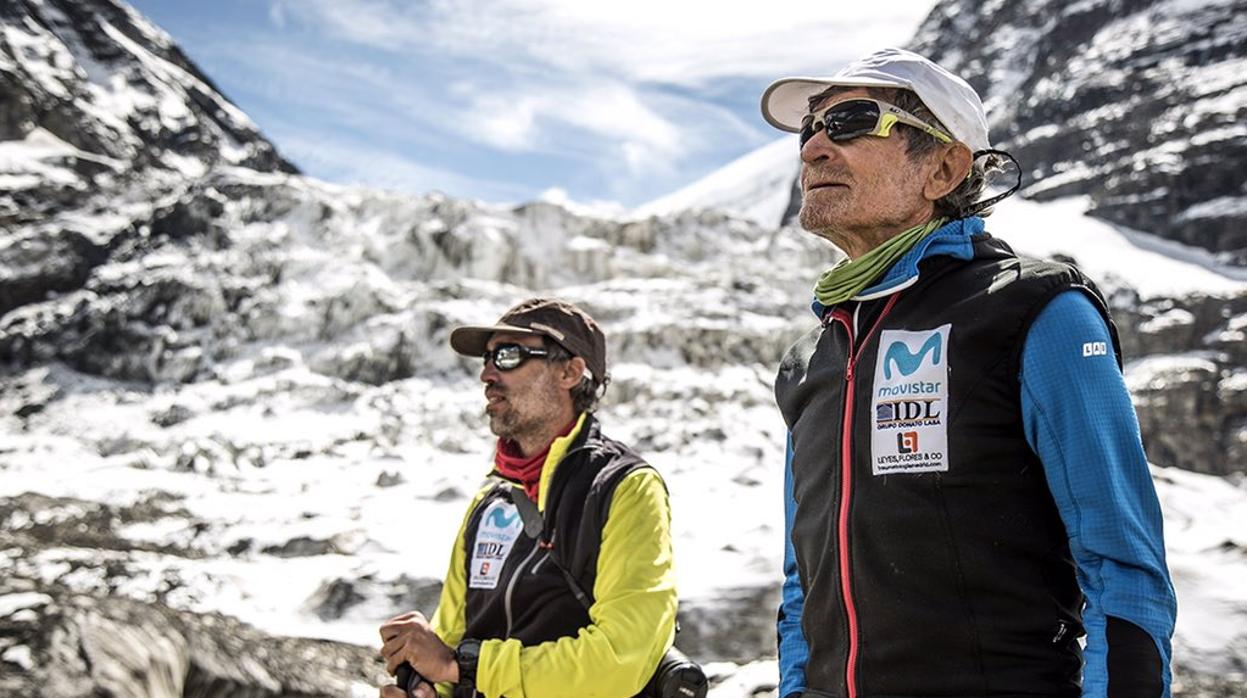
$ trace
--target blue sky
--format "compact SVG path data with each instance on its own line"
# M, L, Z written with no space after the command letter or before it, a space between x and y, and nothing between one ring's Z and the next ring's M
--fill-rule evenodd
M397 0L130 0L137 9L169 33L219 88L253 118L284 154L308 174L325 180L421 193L433 190L500 203L566 196L583 203L611 202L631 207L673 191L779 136L758 115L757 99L770 80L785 75L826 75L873 48L906 43L934 1L853 2L772 0L743 3L661 0L432 0L421 2Z

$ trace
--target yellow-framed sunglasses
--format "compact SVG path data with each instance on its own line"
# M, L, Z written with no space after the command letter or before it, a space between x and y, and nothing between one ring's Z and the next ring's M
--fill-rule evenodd
M867 135L889 137L893 126L898 123L909 125L931 135L944 144L953 142L952 137L911 114L892 104L869 98L856 98L833 104L819 111L806 115L803 119L800 132L800 146L802 147L820 131L826 131L831 141L844 141Z

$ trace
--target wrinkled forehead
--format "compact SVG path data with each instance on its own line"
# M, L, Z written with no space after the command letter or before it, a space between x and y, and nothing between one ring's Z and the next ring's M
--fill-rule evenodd
M519 344L531 347L541 347L543 343L542 337L538 335L507 332L496 332L491 335L486 344L486 349L491 350L502 344Z

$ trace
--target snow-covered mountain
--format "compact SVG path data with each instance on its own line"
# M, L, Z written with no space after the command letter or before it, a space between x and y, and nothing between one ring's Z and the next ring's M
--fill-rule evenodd
M1091 216L1218 253L1224 262L1247 265L1247 46L1247 3L1243 0L1044 0L1022 3L973 0L941 0L908 45L967 79L983 96L994 146L1013 152L1025 169L1022 197L1041 201L1084 195ZM777 143L767 145L674 194L641 207L641 214L688 208L712 208L770 225L791 223L799 207L799 190L794 187L796 165Z
M774 368L787 345L815 322L806 309L811 281L836 253L801 231L780 226L796 154L783 142L655 205L650 216L616 220L578 214L548 202L511 208L334 186L297 175L157 29L126 7L102 0L29 2L4 6L0 66L5 94L42 95L47 74L161 94L160 105L127 118L132 151L75 140L41 109L0 141L0 180L13 212L0 222L0 649L0 694L79 695L104 687L120 695L141 683L154 695L374 695L378 669L359 649L331 643L267 639L263 632L372 644L377 622L395 613L434 604L455 528L491 454L475 363L449 352L447 334L456 324L489 321L523 295L555 294L584 304L608 331L614 379L601 412L608 433L633 444L665 474L672 492L685 651L712 664L716 698L767 694L774 689L774 617L781 554L783 426L771 396ZM1007 202L989 223L1024 252L1069 256L1105 283L1122 330L1136 397L1165 510L1170 560L1180 599L1176 695L1230 695L1247 685L1247 492L1240 474L1247 469L1247 277L1206 251L1088 218L1086 198ZM150 118L195 113L194 138L166 140ZM93 119L80 98L67 101L70 118ZM162 61L130 59L135 44ZM98 173L79 163L108 162Z
M1045 200L1074 195L1088 195L1090 215L1219 253L1238 264L1247 264L1247 43L1247 2L1240 0L1039 0L1023 3L946 0L938 4L918 30L911 47L966 78L983 96L994 142L1016 155L1027 170L1026 197Z
M800 193L796 183L800 162L796 156L797 142L795 137L789 135L743 156L685 187L638 207L633 214L640 217L665 215L692 210L717 210L764 226L778 228L783 222L793 220L795 215L794 204L799 208Z
M144 254L166 236L200 234L186 226L188 212L177 200L189 183L218 167L232 165L265 172L295 172L243 112L229 102L164 33L123 3L110 0L9 0L0 4L0 225L14 241L0 249L0 314L53 293L81 287L95 266L105 260Z

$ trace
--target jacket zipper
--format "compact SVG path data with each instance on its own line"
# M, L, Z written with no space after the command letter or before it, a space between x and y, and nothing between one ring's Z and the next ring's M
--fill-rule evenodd
M535 541L529 553L512 574L507 586L504 598L504 608L506 620L506 631L503 639L510 639L511 631L513 625L512 606L512 597L515 585L522 575L524 569L536 553L540 550L540 547Z
M541 568L544 563L549 559L549 550L547 550L545 555L532 567L531 574L537 574Z
M524 570L536 553L542 549L541 541L544 536L544 531L543 536L535 539L533 548L516 569L508 581L504 597L504 609L506 621L506 632L503 639L509 639L513 625L512 600L514 589L517 582L523 574ZM582 450L587 450L588 446L583 444L567 451L560 460L560 464L573 454ZM551 490L555 490L553 476L549 484ZM521 488L516 496L527 496ZM559 475L556 470L555 476Z
M851 320L847 311L839 308L831 312L830 319L841 324L847 332L849 350L847 354L844 378L845 382L845 399L842 426L841 451L841 487L837 525L841 590L847 620L849 645L845 674L848 698L857 698L856 674L860 640L856 605L854 600L851 580L848 530L852 489L852 442L855 395L855 367L864 349L900 296L899 292L892 295L869 331L863 338L860 346L855 346L856 312Z

